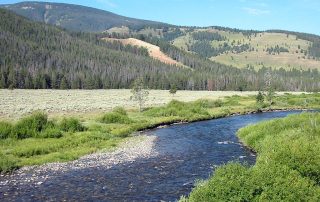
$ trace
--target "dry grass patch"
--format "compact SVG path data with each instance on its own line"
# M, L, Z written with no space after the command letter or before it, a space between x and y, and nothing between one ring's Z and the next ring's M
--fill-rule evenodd
M122 107L128 110L136 109L138 104L130 99L131 93L129 89L95 90L26 90L20 89L10 90L2 89L0 92L0 119L17 119L36 110L40 110L49 114L49 116L75 116L82 118L94 117L98 113L107 112L118 106ZM220 91L178 91L173 97L168 90L151 90L146 103L146 107L157 106L162 106L168 103L173 99L186 102L194 101L200 99L220 99L228 96L237 95L244 96L257 94L257 92Z

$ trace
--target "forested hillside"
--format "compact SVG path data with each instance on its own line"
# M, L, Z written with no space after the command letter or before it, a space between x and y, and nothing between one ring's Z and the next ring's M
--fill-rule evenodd
M159 27L168 26L164 23L156 22L145 20L141 20L122 16L106 11L88 7L77 5L68 4L60 3L38 2L21 2L21 3L6 5L2 6L5 8L13 11L18 14L26 17L32 20L48 24L60 26L69 30L77 31L92 32L101 32L113 27L122 26L127 26L135 30L140 29L146 26L149 26L154 28Z
M133 80L141 76L149 88L162 89L167 89L174 85L181 89L212 90L256 90L264 88L266 72L271 72L272 78L272 84L276 90L289 90L298 91L303 90L318 91L320 86L319 72L315 70L287 70L281 69L272 71L267 68L263 68L256 72L253 68L240 69L213 62L195 54L184 51L159 38L142 35L131 36L156 45L168 56L190 68L181 68L163 63L149 57L147 49L120 44L120 42L108 43L102 40L108 33L99 34L70 32L46 24L32 22L9 11L1 9L0 14L0 60L0 67L1 71L0 84L2 88L58 88L62 89L73 88L88 89L111 88L129 88Z
M177 74L177 69L173 66L168 65L149 58L146 50L141 48L101 42L95 35L76 33L69 33L58 28L49 26L44 24L31 22L6 10L1 9L0 12L0 41L1 87L26 88L84 88L88 89L99 88L124 88L129 86L132 80L139 76L148 75L151 81L150 86L157 88L161 88L160 81L168 81L169 77L166 73Z
M103 32L123 34L142 34L147 37L155 37L160 38L170 43L183 50L194 53L219 63L240 68L252 67L256 70L265 67L270 67L274 69L279 69L283 68L289 70L293 68L307 70L320 68L320 36L310 34L293 32L281 30L258 31L254 30L242 30L216 26L206 27L186 27L171 25L164 23L130 18L118 15L107 11L83 6L69 4L42 2L23 2L14 4L3 5L3 7L32 20L58 26L73 31L79 31L100 33Z

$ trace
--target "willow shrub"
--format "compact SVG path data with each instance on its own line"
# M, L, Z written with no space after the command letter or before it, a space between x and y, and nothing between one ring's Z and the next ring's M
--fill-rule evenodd
M4 139L8 138L11 134L12 130L13 127L11 123L5 122L1 121L3 122L0 122L0 139Z
M155 117L163 117L176 116L186 120L191 120L203 117L203 118L210 117L210 115L208 111L207 110L209 103L203 100L202 100L195 102L188 103L175 100L174 100L170 102L165 106L152 108L144 112L145 115Z
M107 113L101 117L101 122L104 123L108 124L112 123L125 124L129 124L133 122L128 116L127 112L121 107L115 107L112 112Z
M0 122L0 139L12 138L16 139L37 138L59 138L63 136L63 132L74 132L83 131L86 129L80 122L80 121L74 118L65 118L58 124L53 121L48 120L47 114L40 112L35 112L30 115L19 120L17 123L13 124L6 122Z
M78 119L72 117L70 118L65 118L60 122L60 126L59 124L61 130L67 132L77 132L84 131L86 128L82 125ZM52 128L51 131L54 131L54 128Z

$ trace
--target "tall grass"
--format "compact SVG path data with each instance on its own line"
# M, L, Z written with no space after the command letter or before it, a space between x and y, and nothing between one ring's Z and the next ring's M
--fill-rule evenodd
M12 126L13 127L11 123L5 122L0 122L0 139L4 139L8 138L11 134L12 130Z
M283 119L278 119L246 127L238 131L238 135L245 144L257 151L259 155L255 166L251 167L244 166L237 163L231 163L221 167L216 170L214 176L206 182L196 187L191 193L189 198L182 198L182 201L319 201L320 195L320 126L314 123L320 122L320 114L304 113L300 115L292 115Z
M64 118L59 124L54 121L48 120L48 116L42 112L35 112L30 115L21 119L17 123L13 124L6 122L0 122L0 144L1 148L0 153L0 172L7 172L29 163L21 163L24 162L34 162L31 157L36 157L60 151L63 148L68 148L72 141L67 137L63 140L59 140L57 139L62 138L64 133L68 132L72 133L86 130L85 128L76 118ZM71 149L76 147L79 145L72 145ZM46 142L50 142L50 144L45 144ZM63 141L67 139L70 141ZM22 158L28 158L25 160Z
M145 116L158 117L179 117L183 120L191 121L193 120L205 118L209 118L210 114L207 110L211 104L209 101L205 100L201 100L194 102L188 103L175 100L173 100L165 106L163 107L158 107L152 108L144 112Z
M62 132L73 132L82 131L86 129L77 119L73 118L64 118L59 125L53 121L49 121L46 113L40 112L35 112L31 114L31 115L21 119L15 124L11 124L7 122L0 122L0 139L13 138L17 139L36 138L58 138L62 137Z
M47 115L41 112L35 112L35 113L18 121L13 128L13 129L10 136L18 139L22 139L26 138L35 137L44 130L45 130L47 123L48 119Z

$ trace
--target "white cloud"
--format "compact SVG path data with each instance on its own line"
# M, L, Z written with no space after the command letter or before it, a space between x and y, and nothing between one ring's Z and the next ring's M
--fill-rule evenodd
M255 8L247 7L243 7L242 9L246 12L251 15L257 15L255 16L259 15L263 15L271 13L270 12L270 10L267 10Z

